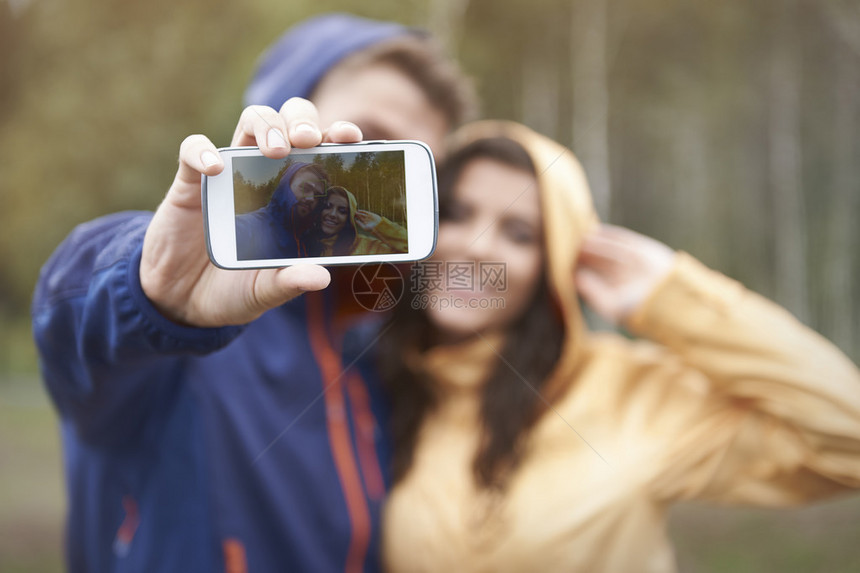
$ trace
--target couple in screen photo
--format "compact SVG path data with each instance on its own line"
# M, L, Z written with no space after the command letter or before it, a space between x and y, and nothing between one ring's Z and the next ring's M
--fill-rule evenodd
M354 194L344 187L331 184L331 179L323 167L315 163L297 161L290 164L281 177L268 203L260 209L236 216L237 253L239 260L278 259L313 256L332 256L407 252L407 229L379 214L358 208L358 202Z

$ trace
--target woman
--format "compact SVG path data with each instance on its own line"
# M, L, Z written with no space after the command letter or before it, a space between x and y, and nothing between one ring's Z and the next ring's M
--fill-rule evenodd
M402 304L384 333L379 354L383 376L392 393L395 483L384 511L383 557L390 571L516 571L667 572L676 568L665 528L666 512L671 502L687 499L783 506L816 499L860 486L860 375L854 365L835 348L777 306L660 243L624 229L599 226L583 173L569 150L516 124L488 122L465 127L440 178L440 231L434 262L507 265L506 283L479 284L466 291L444 291L444 284L430 284L428 294L450 299L421 311ZM650 341L631 341L615 334L588 332L580 311L577 292L597 311ZM503 309L486 301L502 299Z
M307 245L307 250L310 256L335 256L403 252L407 252L407 233L406 229L382 216L368 211L357 209L357 201L352 193L340 186L335 186L328 189L325 198L317 207L317 214L314 222L302 242ZM367 235L358 234L359 230Z

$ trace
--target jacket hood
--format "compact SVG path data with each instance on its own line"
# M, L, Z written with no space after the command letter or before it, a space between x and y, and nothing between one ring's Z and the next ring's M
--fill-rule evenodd
M565 338L560 358L552 377L544 388L550 396L569 382L577 365L586 329L574 281L574 271L579 251L585 235L594 229L599 222L585 174L579 162L570 150L523 125L505 121L481 121L468 124L457 131L452 137L449 153L481 139L502 137L514 141L526 150L536 170L542 211L547 283L565 324Z
M265 105L277 109L291 97L309 97L317 84L327 72L347 56L376 44L401 36L423 32L391 22L376 21L336 12L308 19L289 29L262 55L256 71L244 94L244 105Z

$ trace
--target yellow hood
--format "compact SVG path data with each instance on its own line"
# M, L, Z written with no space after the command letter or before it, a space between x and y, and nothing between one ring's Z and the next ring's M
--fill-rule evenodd
M571 379L578 360L579 351L586 328L579 303L574 282L575 265L584 236L595 228L599 221L594 207L590 190L582 167L570 150L520 124L504 121L481 121L465 125L453 135L451 149L455 150L480 139L502 137L515 141L527 151L536 169L542 208L547 280L551 293L563 316L566 334L559 362L551 378L544 387L548 399L556 398L556 392L562 390Z

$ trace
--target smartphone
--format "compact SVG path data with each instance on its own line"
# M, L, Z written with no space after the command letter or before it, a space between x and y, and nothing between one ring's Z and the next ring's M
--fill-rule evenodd
M311 149L294 149L283 159L266 158L256 146L218 149L226 167L218 176L203 177L202 194L207 250L215 266L227 269L279 267L308 262L325 265L415 261L430 257L435 247L438 225L438 204L435 167L431 151L424 143L413 141L375 141L352 144L325 144Z

